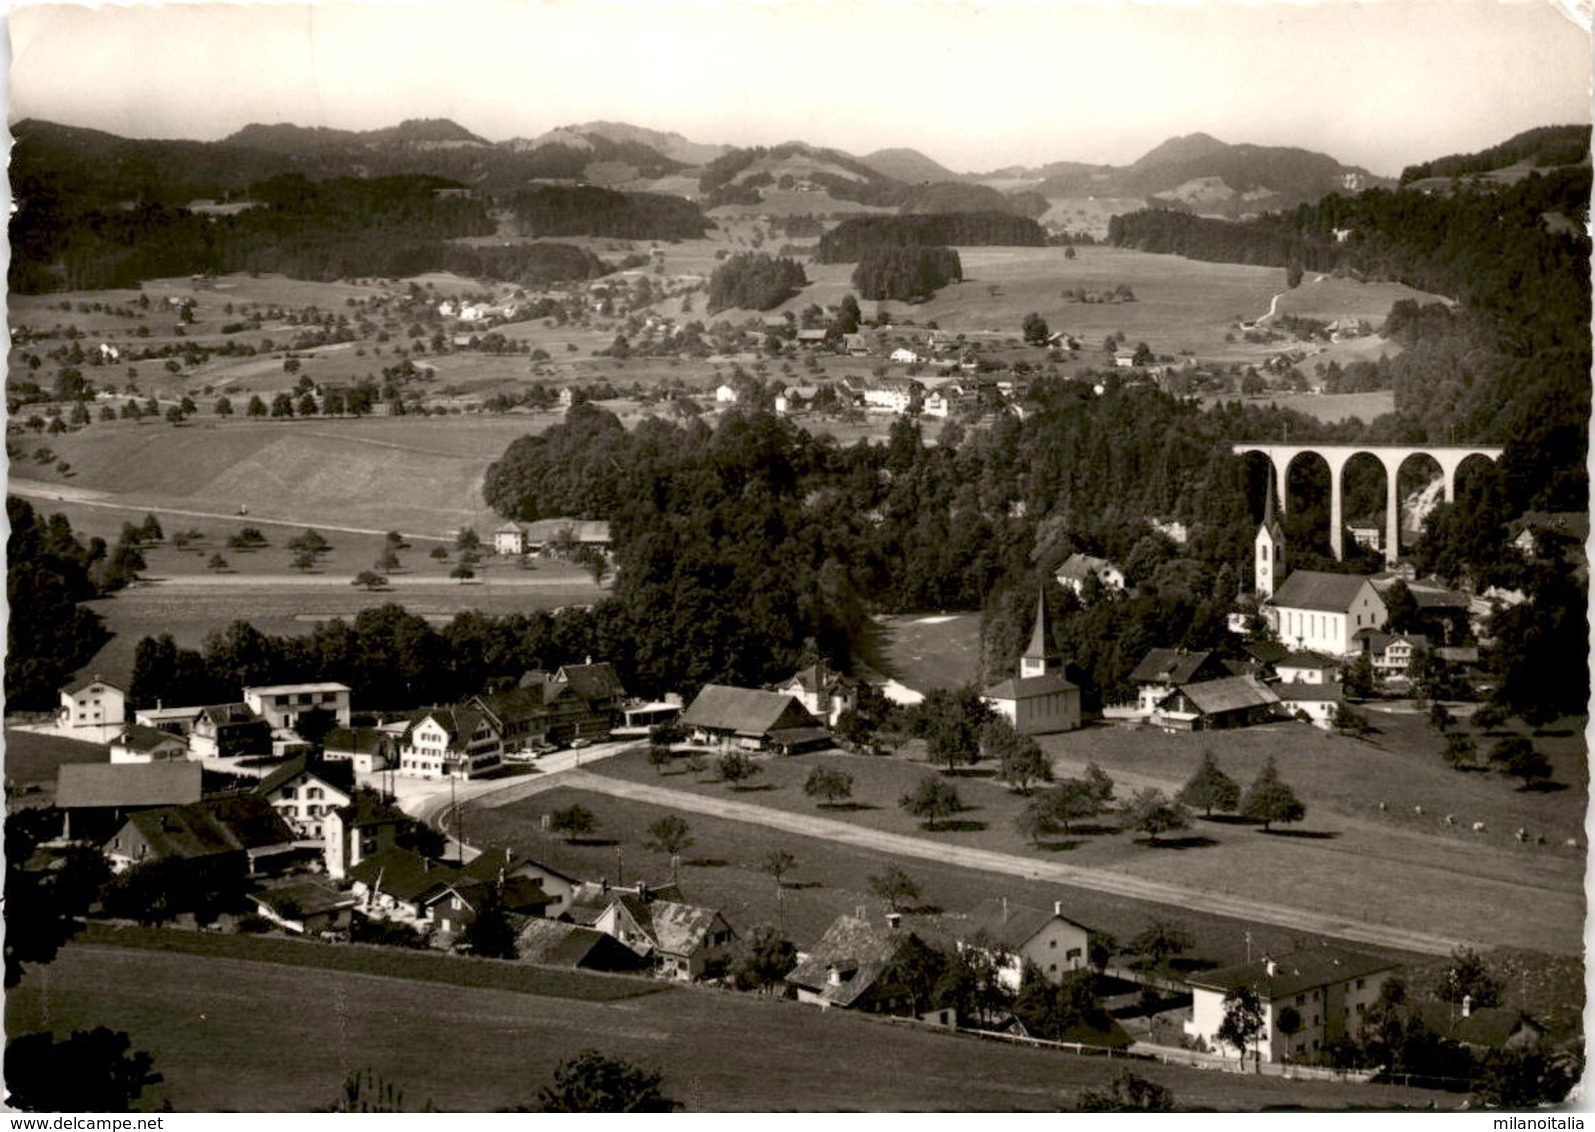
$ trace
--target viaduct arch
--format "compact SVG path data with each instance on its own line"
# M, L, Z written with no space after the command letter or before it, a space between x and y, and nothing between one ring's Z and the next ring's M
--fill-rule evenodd
M1505 449L1491 446L1351 445L1240 443L1233 446L1234 455L1261 453L1269 459L1274 470L1276 482L1281 485L1281 512L1285 507L1284 485L1291 465L1297 457L1305 453L1317 454L1324 459L1330 471L1331 487L1331 546L1336 559L1344 559L1344 521L1342 511L1342 471L1355 455L1368 454L1379 460L1385 469L1387 482L1385 556L1387 563L1396 563L1399 549L1399 503L1397 491L1398 473L1407 460L1418 455L1427 455L1436 461L1442 471L1446 501L1454 499L1456 475L1465 460L1477 456L1498 461Z

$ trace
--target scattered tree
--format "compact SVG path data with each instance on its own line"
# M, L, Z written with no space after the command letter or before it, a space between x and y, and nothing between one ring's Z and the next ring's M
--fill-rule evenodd
M835 805L851 797L853 786L853 776L849 773L816 765L811 771L804 784L804 794L810 797L821 799L820 805Z
M588 836L598 828L597 817L585 807L577 803L555 811L549 815L548 829L553 832L563 834L567 843L573 843L578 839Z
M964 808L955 787L944 779L936 776L928 776L920 780L915 789L901 796L899 803L900 807L923 822L926 829L933 831L937 829L940 822L955 815Z
M1203 810L1206 816L1211 817L1215 809L1231 813L1237 808L1240 798L1240 787L1218 767L1211 751L1204 750L1201 764L1177 795L1176 800L1184 805Z
M648 838L644 843L647 849L672 857L677 856L696 843L691 833L689 824L678 815L667 815L658 819L648 826Z
M869 876L868 881L871 892L878 898L886 901L893 912L899 912L906 902L919 900L921 893L919 887L900 866L891 865L881 874Z
M798 953L794 943L783 938L775 928L769 925L760 925L754 929L733 969L733 977L739 988L756 990L768 996L781 986L786 975L796 966Z
M1121 1069L1114 1076L1108 1087L1101 1091L1087 1089L1081 1091L1076 1107L1080 1112L1172 1112L1176 1103L1174 1093L1166 1086L1141 1076L1133 1070Z
M1494 976L1484 958L1467 946L1458 946L1451 954L1449 964L1443 972L1436 988L1436 994L1443 1001L1460 1005L1465 998L1471 999L1471 1005L1476 1008L1500 1005L1502 993L1502 981Z
M490 958L513 959L518 957L516 933L503 904L501 890L495 885L485 890L478 902L474 917L467 923L461 935L461 943L469 954Z
M1477 747L1473 738L1465 734L1453 732L1445 735L1446 742L1442 754L1448 764L1457 769L1467 769L1475 765L1477 758Z
M1124 948L1129 953L1145 957L1153 968L1161 968L1167 960L1190 950L1194 945L1194 938L1189 932L1170 922L1161 920L1155 921L1144 930L1128 941Z
M1527 738L1520 736L1510 736L1498 740L1491 750L1489 761L1505 775L1523 779L1523 790L1550 778L1552 769L1548 758Z
M663 1075L656 1070L638 1067L623 1060L605 1056L592 1048L556 1066L552 1082L539 1089L536 1101L536 1111L548 1113L573 1112L672 1112L679 1106L663 1093Z
M1247 1051L1252 1048L1263 1033L1265 1022L1262 1006L1257 991L1248 985L1226 993L1223 1002L1224 1015L1216 1035L1220 1041L1235 1047L1240 1061L1244 1063ZM1261 1048L1255 1051L1260 1073Z
M102 1026L88 1031L78 1031L59 1041L48 1031L11 1037L4 1050L4 1072L8 1104L15 1109L30 1112L94 1112L119 1113L135 1111L133 1106L147 1088L163 1081L162 1075L152 1072L153 1058L145 1051L133 1050L129 1034Z
M229 568L229 561L221 554L215 551L207 561L207 568L213 572L218 572Z
M1189 816L1185 807L1176 801L1170 800L1162 791L1155 788L1146 788L1137 792L1124 806L1124 813L1130 828L1148 834L1150 843L1157 844L1161 834L1189 828Z
M761 773L764 769L743 752L732 751L721 756L717 761L717 767L721 780L729 784L733 790L741 790L744 782Z
M673 755L670 745L664 743L654 742L647 747L647 762L655 769L657 774L662 776L664 768L672 761Z
M796 857L786 850L772 850L764 858L760 866L761 870L771 876L775 881L778 897L784 887L784 876L790 872L796 865Z
M1274 761L1270 756L1241 800L1241 813L1246 818L1263 823L1264 830L1268 832L1273 822L1296 823L1305 817L1306 808L1290 787L1280 780Z
M351 584L365 589L369 591L373 591L387 586L388 580L384 575L372 570L363 570L356 575Z

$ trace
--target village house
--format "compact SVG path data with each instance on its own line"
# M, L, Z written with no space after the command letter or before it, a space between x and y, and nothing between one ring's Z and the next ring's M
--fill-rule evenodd
M185 706L168 708L157 705L153 708L134 708L134 722L140 725L157 729L185 739L189 736L202 708L198 706Z
M1531 1048L1545 1039L1546 1029L1522 1011L1507 1007L1475 1007L1471 996L1465 995L1460 1003L1420 1000L1409 1003L1413 1014L1434 1034L1462 1045L1476 1054Z
M614 938L592 928L550 919L529 919L521 926L515 940L519 960L536 965L617 973L632 973L647 969L649 961Z
M1282 684L1325 684L1333 682L1342 665L1340 661L1309 651L1293 651L1274 661L1272 665L1273 671Z
M871 351L866 337L861 333L842 334L841 347L842 351L849 356L861 357L869 355Z
M919 387L917 382L906 378L882 378L865 386L862 395L866 411L886 412L900 414L908 411L912 403L914 394Z
M282 864L294 849L294 833L264 799L250 793L211 798L184 805L144 809L132 813L104 847L104 853L117 873L136 864L160 861L178 861L193 874L196 883L214 885L223 878L241 880Z
M206 706L198 709L189 734L190 755L197 759L225 759L269 755L272 749L271 724L245 703Z
M1380 521L1375 520L1359 520L1348 523L1346 528L1355 545L1376 552L1380 550L1382 529Z
M739 400L739 394L735 387L728 383L722 383L714 390L715 402L719 405L725 405L736 404Z
M537 520L525 525L527 550L550 556L566 555L584 547L608 553L611 546L610 523L606 520L583 520L557 517Z
M816 943L803 955L785 978L800 1003L872 1013L899 1013L912 1006L899 989L883 979L914 936L901 930L900 917L893 913L880 922L869 919L861 906L856 914L839 916Z
M354 896L314 879L303 879L260 889L250 895L259 915L287 931L301 935L320 936L326 933L347 933L352 925L353 911L358 902Z
M793 694L710 684L704 687L682 715L680 720L690 731L695 742L748 751L776 751L787 754L831 746L831 735Z
M323 739L323 759L330 762L343 762L349 764L356 775L372 774L387 769L394 761L401 736L379 727L360 727L356 728L335 728Z
M163 730L138 724L124 726L109 746L111 764L130 763L148 763L172 760L186 760L188 756L188 745L186 739Z
M123 824L129 815L142 810L199 802L202 796L203 768L195 762L169 760L144 764L66 763L57 768L56 806L63 812L63 838L100 844Z
M891 352L888 359L893 363L909 365L916 364L922 360L918 352L906 347L898 347Z
M515 522L508 522L493 530L494 552L500 555L517 556L524 555L528 550L527 530L522 524Z
M1123 590L1125 583L1124 573L1117 566L1105 559L1081 553L1074 553L1058 569L1055 576L1060 585L1073 591L1077 596L1082 594L1088 578L1095 577L1105 590Z
M921 410L925 416L936 418L945 418L950 415L953 403L951 397L939 390L927 394L923 400Z
M1210 1052L1233 1057L1237 1050L1217 1037L1224 1018L1224 995L1248 986L1256 991L1263 1009L1264 1028L1247 1052L1259 1061L1272 1063L1314 1055L1329 1043L1358 1032L1363 1014L1378 998L1385 981L1397 972L1396 963L1337 948L1321 947L1188 976L1193 995L1192 1018L1184 1025L1187 1036L1201 1041Z
M459 869L461 882L467 884L479 883L508 884L513 882L522 886L523 893L534 887L544 894L544 916L559 917L569 906L580 883L575 878L504 846L489 846Z
M1137 714L1150 717L1175 690L1188 684L1223 678L1233 674L1216 654L1206 650L1190 650L1183 648L1152 648L1128 677L1137 687Z
M261 780L255 791L273 806L299 838L323 842L324 819L330 812L349 805L353 796L352 768L348 762L311 762L308 756L298 754Z
M350 727L350 687L334 682L300 684L248 687L243 689L244 703L253 711L265 719L273 731L294 731L301 715L314 710L326 712L335 718L337 727Z
M1415 657L1432 651L1428 638L1420 634L1369 632L1360 637L1361 645L1368 655L1376 675L1385 680L1405 678Z
M1242 675L1188 684L1175 690L1158 705L1152 721L1170 730L1214 730L1248 726L1277 718L1278 695L1254 676Z
M347 870L346 876L359 903L357 907L368 916L408 923L419 928L428 928L427 911L429 899L459 877L459 870L408 849L393 847L367 857Z
M1282 682L1273 686L1273 690L1278 697L1282 709L1297 717L1304 716L1317 727L1327 730L1332 728L1337 711L1345 700L1343 686L1338 682L1297 681L1293 682Z
M783 683L776 685L775 691L794 696L809 713L829 727L834 728L842 713L857 706L861 682L833 670L820 659L813 664L806 666Z
M1363 629L1376 630L1383 628L1389 615L1384 602L1366 576L1297 570L1291 573L1278 587L1265 607L1280 639L1298 650L1316 651L1342 658L1359 650L1357 634Z
M421 709L411 714L409 727L401 740L397 770L402 775L421 778L453 777L471 779L498 767L502 760L502 742L485 713L462 706Z
M550 902L549 896L533 880L516 878L481 880L469 877L462 871L459 878L451 881L423 901L426 916L435 925L434 946L447 946L457 941L489 901L497 901L515 929L526 919L543 917Z
M1016 995L1020 989L1025 967L1029 966L1055 984L1069 973L1089 967L1092 930L1064 916L1062 902L1055 902L1051 913L1013 902L1004 897L983 902L970 913L967 925L957 932L959 949L974 948L985 952L996 963L997 977L1002 985Z
M91 677L74 681L61 690L61 706L58 713L60 727L69 733L76 732L95 741L103 741L103 737L112 734L123 725L126 715L126 690L96 675Z
M619 940L642 956L650 958L656 970L665 977L688 982L719 975L729 959L736 935L721 914L714 909L653 898L645 889L635 895L623 895L613 900L594 925L595 929Z
M328 875L335 879L343 880L352 868L367 859L395 847L399 834L413 824L413 819L369 791L356 791L352 802L323 814L323 858Z
M1065 676L1061 657L1052 642L1051 618L1043 592L1038 595L1037 613L1030 642L1020 658L1018 675L986 688L982 698L990 707L1009 722L1020 734L1034 735L1076 730L1082 725L1080 688Z

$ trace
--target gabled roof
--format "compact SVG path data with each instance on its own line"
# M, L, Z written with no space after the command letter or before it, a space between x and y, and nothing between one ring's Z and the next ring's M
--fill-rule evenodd
M312 762L306 753L289 758L286 762L260 781L255 789L261 796L267 796L279 788L289 784L302 777L315 780L344 794L351 794L353 789L353 770L349 763L336 761L326 763L319 760Z
M474 696L468 701L471 706L484 712L499 729L511 729L515 723L540 717L547 701L548 684L540 680L508 691Z
M158 728L137 724L124 725L114 744L133 751L150 752L165 746L174 745L186 748L186 743L183 738Z
M274 695L329 692L350 692L351 688L347 685L336 682L312 682L292 684L255 686L250 686L243 689L246 696L252 693L262 695L269 694Z
M970 912L967 929L958 933L965 941L982 933L993 942L1011 950L1021 947L1055 919L1088 933L1093 930L1054 911L1047 911L1001 899L987 899Z
M1330 573L1317 571L1298 570L1291 572L1269 600L1277 608L1302 609L1343 613L1349 610L1364 586L1369 584L1370 579L1363 575Z
M1273 686L1280 701L1287 703L1318 702L1341 702L1344 698L1344 687L1340 682L1327 681L1322 683L1300 682L1283 682Z
M815 720L792 694L711 684L705 686L680 718L686 726L730 732L746 736L762 736L778 727L817 726L819 721Z
M1079 688L1061 672L1053 672L1038 676L1025 678L1011 677L985 689L983 694L986 698L1017 701Z
M651 899L627 893L617 900L637 924L652 940L657 950L666 954L687 956L704 946L708 935L717 923L724 923L723 917L714 909L666 900Z
M1324 947L1295 952L1274 961L1274 975L1268 975L1266 959L1187 976L1187 982L1193 987L1226 992L1250 986L1256 988L1264 999L1276 999L1297 994L1309 989L1329 986L1396 968L1398 963L1338 948Z
M574 878L556 869L510 849L495 846L486 848L461 869L462 874L476 881L496 881L501 874L509 874L529 865L550 876L573 884L577 883Z
M393 847L364 859L348 871L349 878L404 902L413 902L459 879L459 870L407 849Z
M430 718L445 730L449 744L468 741L487 716L483 711L460 706L419 709L410 714L410 726L406 731L407 740L414 728Z
M1213 654L1209 651L1193 651L1180 648L1152 648L1132 672L1129 678L1132 682L1181 686L1191 681L1201 671Z
M111 689L126 694L126 690L113 682L104 679L98 675L86 677L81 677L68 684L61 690L68 695L74 695L97 683L102 684Z
M613 664L605 662L576 665L564 665L555 673L555 681L566 685L583 700L600 700L625 696L624 688Z
M1276 670L1286 668L1293 669L1327 671L1338 669L1342 665L1339 661L1311 651L1302 650L1293 652L1272 662Z
M135 828L157 859L194 859L234 852L267 848L292 842L295 835L268 802L256 795L240 795L179 806L170 806L138 811L128 817L128 824Z
M864 995L880 977L909 937L907 933L853 915L843 915L833 922L822 937L786 977L787 983L817 993L832 1005L847 1007ZM842 974L841 981L835 985L830 984L829 973L833 968Z
M1366 641L1368 649L1373 653L1380 654L1386 652L1391 645L1398 642L1405 642L1415 649L1428 649L1431 645L1426 635L1406 633L1389 633L1369 629L1364 636L1364 631L1359 631L1358 638Z
M512 521L505 523L494 529L493 534L499 534L504 533L525 535L525 528L522 524Z
M209 705L198 709L197 715L215 725L264 722L263 718L245 703L230 703L218 705Z
M1115 568L1110 561L1102 558L1077 552L1071 555L1058 569L1055 576L1061 581L1065 579L1082 582L1087 578Z
M554 540L567 531L577 543L608 543L610 539L610 523L606 520L586 520L566 518L551 518L533 521L525 526L528 541L540 544Z
M1503 1007L1473 1008L1467 1017L1463 1017L1460 1006L1443 1002L1419 1001L1412 1003L1412 1009L1430 1030L1441 1036L1466 1045L1497 1050L1506 1049L1514 1036L1525 1031L1537 1037L1545 1032L1543 1027L1521 1011Z
M63 809L151 807L198 802L202 795L203 768L200 763L173 760L146 764L117 764L101 763L63 764L58 768L57 787L57 805Z
M859 682L832 669L822 661L817 662L801 669L779 686L784 689L791 688L795 685L807 693L814 694L831 691L839 688L846 689L856 688Z
M259 889L251 895L256 901L269 907L280 915L297 912L303 915L312 915L354 906L359 902L351 895L319 881L307 880Z
M639 970L648 962L612 937L592 929L569 923L538 918L528 921L518 933L516 943L519 957L522 961L540 965L613 971Z
M1267 706L1277 703L1280 697L1252 676L1239 676L1188 684L1170 695L1170 699L1183 694L1200 713L1207 715Z

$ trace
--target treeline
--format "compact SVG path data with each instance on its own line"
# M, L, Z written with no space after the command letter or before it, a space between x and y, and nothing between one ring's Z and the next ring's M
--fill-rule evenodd
M1488 172L1521 163L1542 167L1587 163L1590 159L1591 126L1587 125L1565 125L1536 128L1526 131L1500 144L1472 154L1448 156L1406 167L1399 178L1401 184L1432 177L1459 177Z
M49 710L59 705L59 691L73 672L88 662L109 637L99 616L79 604L97 595L99 587L91 573L101 568L108 554L104 541L96 539L86 545L77 539L67 519L59 514L43 519L27 501L8 495L7 510L10 532L7 543L7 652L4 683L6 701L10 710Z
M10 286L22 293L133 287L146 279L199 273L280 272L300 278L327 280L359 275L397 275L417 261L438 265L446 241L495 231L482 203L437 192L451 183L419 176L313 182L299 175L285 175L251 187L251 197L267 203L230 216L204 216L151 201L131 208L87 206L78 211L42 184L18 185L22 208L11 224L12 254Z
M1153 253L1178 255L1198 261L1236 263L1260 266L1285 266L1292 261L1292 247L1283 234L1231 221L1198 216L1184 211L1156 208L1110 217L1108 238L1109 244Z
M727 259L716 268L709 282L707 308L710 315L728 307L767 311L792 297L808 282L803 267L791 258L773 257L765 253L739 253Z
M947 247L914 246L910 247L873 247L864 252L850 279L854 287L866 300L890 300L913 301L927 299L948 282L962 281L963 276L960 258L955 250Z
M696 204L681 198L662 194L617 191L590 186L561 186L545 185L517 193L508 202L518 224L527 232L540 236L596 236L629 239L686 239L702 237L709 223Z
M484 496L496 512L523 520L562 514L611 520L617 565L615 593L632 633L636 671L649 691L678 690L699 680L771 680L796 663L807 637L823 642L834 663L874 659L866 614L980 607L1006 582L1021 587L1033 603L1038 570L1054 569L1074 548L1118 555L1167 598L1210 600L1236 592L1234 563L1248 561L1262 483L1250 484L1229 449L1234 440L1273 435L1330 439L1333 429L1279 410L1233 405L1211 413L1152 390L1110 386L1100 397L1072 382L1034 382L1025 420L1003 415L991 428L967 433L953 423L929 446L912 419L897 422L887 444L843 446L809 435L777 417L737 410L715 427L649 420L627 433L613 415L592 405L573 408L566 423L514 442L485 475ZM1179 517L1194 531L1183 549L1151 534L1144 515ZM1303 523L1319 513L1326 531L1328 499L1298 497ZM1192 615L1194 621L1223 630L1222 618ZM1009 665L1024 641L1003 652ZM1203 627L1190 640L1208 640Z
M921 245L973 246L1045 246L1045 233L1033 220L1004 212L985 211L893 216L874 215L849 218L821 237L816 255L817 261L823 263L857 262L869 249L900 248Z

